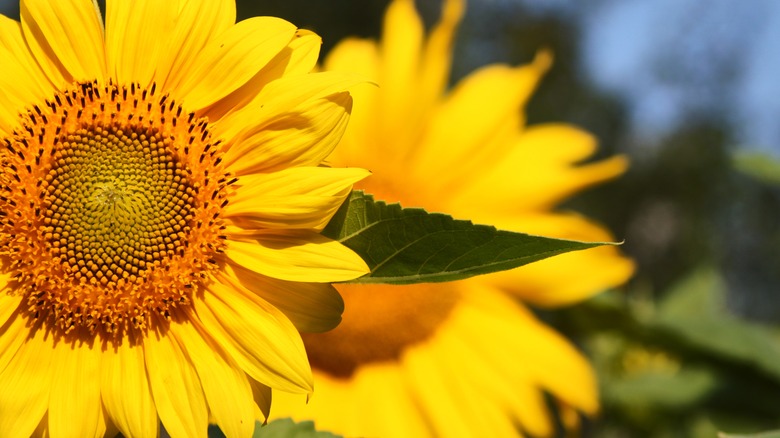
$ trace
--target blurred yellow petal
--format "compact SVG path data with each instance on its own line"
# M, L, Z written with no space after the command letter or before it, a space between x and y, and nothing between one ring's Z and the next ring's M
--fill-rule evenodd
M511 148L495 163L490 172L477 173L449 202L449 211L456 215L476 213L482 217L469 217L475 221L490 220L493 215L507 213L522 214L536 210L550 209L567 197L590 186L612 179L626 171L628 165L625 157L615 156L604 160L583 164L578 164L596 151L596 142L592 135L568 125L556 124L545 124L529 128L509 142Z
M407 131L405 125L408 120L414 120L420 111L415 107L408 105L407 97L416 87L420 72L418 62L421 54L423 42L423 24L415 9L414 0L398 0L390 3L383 24L383 37L380 43L381 63L380 75L377 79L381 85L382 92L379 105L383 108L382 123L376 126L381 131L374 134L380 137L405 135Z
M556 305L578 301L626 281L634 267L615 247L571 254L576 258L542 274L546 281L529 290L524 273L537 264L506 273L479 277L458 283L408 286L363 285L359 294L357 286L337 285L345 299L343 322L331 332L303 336L319 389L307 407L276 397L286 406L279 414L310 420L345 435L408 436L549 436L557 432L548 400L585 415L594 415L599 407L593 372L584 357L561 336L538 321L515 300ZM388 9L381 43L349 38L335 47L324 64L326 69L358 72L379 83L379 88L354 88L355 108L368 107L371 113L355 113L339 147L328 159L330 164L369 168L373 176L355 184L379 198L521 232L592 241L610 241L612 237L600 226L551 211L570 194L620 175L628 166L623 156L587 163L597 148L592 136L565 124L525 128L523 108L552 61L552 54L542 49L530 64L518 67L491 65L471 74L447 93L452 41L465 4L459 0L444 0L441 18L426 39L412 0L392 0ZM389 421L386 415L414 419L409 422Z
M363 140L371 135L383 119L385 108L378 104L379 93L384 92L384 86L377 87L365 85L349 89L354 101L360 110L351 115L349 124L339 147L334 150L330 157L345 166L352 166L351 163L362 162L364 167L372 167L371 159L381 160L385 158L386 151L382 146L384 138L376 135L376 141L367 145ZM349 38L342 41L331 50L325 62L326 71L351 72L370 81L379 82L380 58L376 42L353 38Z
M603 247L561 255L529 265L524 269L498 274L488 281L504 287L507 291L532 304L545 307L556 307L568 305L581 301L623 283L634 274L635 267L634 263L620 254L618 249L611 247Z
M322 372L315 374L316 390L310 401L300 395L274 391L272 418L280 418L291 417L297 421L316 420L318 430L338 430L346 436L378 436L393 437L430 435L431 430L415 404L409 401L408 384L395 365L377 365L361 369L354 377L348 380L334 377Z
M513 68L502 66L487 66L473 73L458 84L450 95L441 103L433 114L424 139L426 147L419 150L412 164L415 172L420 175L429 174L442 175L442 187L452 180L458 181L459 186L473 174L479 174L481 169L501 161L511 146L511 141L522 123L518 109L524 104L534 89L541 76L549 66L549 56L542 53L532 65Z
M438 99L443 95L448 84L454 40L456 31L465 9L465 0L446 0L443 5L440 20L434 28L426 41L421 62L422 63L419 92L420 105L426 108L433 106Z
M359 392L358 403L350 399L360 421L359 427L354 427L355 435L359 430L372 431L373 435L396 436L404 433L408 436L423 436L429 434L431 430L426 418L422 416L417 408L406 400L408 385L403 376L396 367L384 366L378 366L373 368L362 370L356 378L357 384L354 388ZM317 388L322 394L320 406L327 406L328 401L324 393L333 394L336 388L323 389ZM329 409L336 424L339 417L336 407L332 405ZM367 406L371 406L370 411L373 415L360 415L360 412L368 412ZM396 419L403 418L403 424ZM375 394L383 394L377 398Z
M450 383L450 393L447 397L458 401L459 407L472 413L470 420L464 426L470 436L474 436L485 433L491 436L511 436L518 430L511 417L505 414L506 407L512 405L501 397L506 392L490 393L496 390L495 384L507 389L507 380L501 375L495 376L494 382L485 382L485 369L491 369L489 364L473 358L473 354L479 354L479 349L470 344L456 331L445 330L438 333L434 341L427 345L425 354L434 360L441 372L442 378ZM527 391L531 396L540 397L536 391L518 390L511 386L509 390L515 392L515 396ZM545 421L543 407L534 421ZM446 367L445 363L463 363L462 368ZM523 398L522 406L528 410L530 403ZM486 397L478 397L474 394L490 395ZM415 355L413 350L410 355ZM527 422L522 423L527 427Z
M481 288L477 288L478 293L468 297L469 305L460 308L463 313L458 324L462 324L459 331L463 337L471 339L472 345L479 346L480 355L491 362L506 376L524 376L535 386L541 387L585 413L593 415L597 412L598 398L594 372L583 355L576 350L566 339L539 321L524 307L512 301L510 297ZM513 351L517 361L507 361L506 351ZM528 417L528 421L534 418L538 421L546 418L543 414ZM545 409L540 398L540 414ZM484 339L490 339L492 347L485 343ZM482 331L475 331L473 327L483 327ZM520 362L518 358L530 358Z
M470 433L470 424L465 420L470 417L465 406L452 393L450 389L451 382L446 379L439 364L433 355L425 354L415 354L411 352L406 358L405 377L414 389L413 395L428 414L429 421L433 422L435 429L446 435L456 434L462 431Z
M469 335L460 332L456 326L449 330L442 330L435 341L442 357L450 361L462 364L459 375L471 398L479 401L480 406L474 409L475 415L480 415L473 422L475 426L483 430L489 430L492 436L511 436L517 433L511 417L504 412L515 412L524 431L540 436L550 433L550 425L546 418L544 402L533 382L528 378L521 366L517 366L509 375L481 352L482 346L469 340ZM490 344L490 349L502 349L506 346L485 337L479 341ZM476 324L464 324L461 325L474 332Z

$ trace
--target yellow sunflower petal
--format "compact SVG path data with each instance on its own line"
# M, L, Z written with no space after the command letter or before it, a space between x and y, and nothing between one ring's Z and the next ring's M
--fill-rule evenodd
M480 404L474 411L482 419L478 426L492 436L512 436L517 427L513 424L512 417L505 412L519 412L518 418L528 431L539 436L545 436L549 428L543 400L538 388L531 381L518 384L516 379L512 382L502 373L476 348L455 330L441 330L436 342L441 345L443 356L455 363L461 364L459 375L462 381L461 385L467 388L466 392ZM508 359L513 355L505 350ZM532 427L528 426L530 417L534 419L530 421ZM468 328L474 331L474 326ZM544 425L539 427L536 423Z
M527 129L512 142L512 147L490 171L478 174L450 200L450 211L454 214L468 214L475 211L489 221L493 212L519 212L552 208L566 197L595 184L614 178L627 170L627 159L621 155L588 164L576 164L596 151L596 140L592 135L568 125L554 124L544 124Z
M440 329L437 343L456 337L462 341L461 346L469 350L472 358L464 371L480 388L474 395L486 399L486 403L501 403L509 415L516 417L524 430L534 436L549 436L552 432L552 425L549 412L538 382L526 363L535 360L534 351L527 349L515 342L508 346L492 334L505 329L511 330L506 336L520 336L521 330L526 327L522 318L525 314L518 311L515 303L505 300L500 302L506 307L494 315L484 308L494 302L492 290L481 288L474 290L475 297L468 295L465 302L461 303L445 326ZM517 320L512 326L507 322Z
M103 48L103 31L96 3L79 0L65 0L54 2L43 0L22 0L20 4L21 22L27 45L45 74L55 86L60 87L73 81L101 79L105 78L105 60Z
M151 334L144 341L144 354L146 362L146 367L152 394L161 421L166 430L173 436L202 436L208 425L208 411L201 384L191 362L187 358L181 348L171 336Z
M246 288L264 299L284 313L300 332L316 333L331 330L339 324L344 308L344 302L340 294L332 285L325 283L304 283L279 280L264 276L247 269L235 266L230 274Z
M252 390L246 375L236 363L227 355L211 339L204 339L191 323L185 322L178 324L172 324L171 330L194 367L201 383L209 411L222 432L229 438L251 436L254 429L254 419Z
M430 174L447 176L451 179L462 180L479 169L502 160L511 143L507 140L521 127L520 110L550 63L549 55L541 54L533 64L514 68L498 65L485 67L473 73L459 83L447 99L443 101L433 114L424 140L427 147L420 149L414 161L415 171L420 175Z
M407 132L406 126L407 121L414 118L418 109L414 106L409 105L408 101L410 90L416 90L419 77L419 62L423 41L423 24L415 9L413 0L397 0L390 3L386 13L383 28L383 37L379 47L382 57L381 75L378 79L382 89L380 105L384 108L382 126L383 131L376 134L380 136L387 135L393 136Z
M259 130L266 123L278 118L281 114L286 114L317 100L341 93L355 85L365 82L365 79L350 73L328 72L320 72L302 76L298 75L280 78L266 85L247 105L232 112L214 123L214 133L219 137L225 139L231 139L238 136L242 132L251 132Z
M6 323L17 311L18 307L22 300L22 297L16 294L9 294L3 292L9 292L13 290L11 285L9 283L12 277L12 273L2 273L0 276L0 328L3 328Z
M359 414L358 418L363 418L360 428L355 430L355 434L360 430L375 430L372 434L376 435L401 437L402 436L415 436L419 437L431 435L431 428L427 418L423 418L420 408L415 400L409 400L410 392L409 384L397 367L385 364L377 364L366 369L359 370L354 387L357 397L360 401L356 407L358 412L362 411L361 406L364 402L374 406L375 416L364 416ZM338 414L333 411L333 418L337 420ZM327 404L327 400L323 399L321 405ZM396 420L403 417L402 423ZM376 396L382 394L381 398Z
M273 390L273 407L271 414L270 421L282 418L292 418L299 421L316 419L317 429L332 431L345 436L371 436L371 431L361 429L360 425L356 424L359 420L357 415L352 415L356 410L356 400L345 396L348 392L344 390L351 386L350 382L331 378L326 374L319 373L314 375L317 383L317 391L310 397ZM320 404L320 400L328 402Z
M60 342L54 346L54 375L52 382L48 413L48 429L51 436L104 437L106 430L106 424L102 414L103 409L100 397L100 380L95 378L100 373L101 365L101 352L98 346L83 345L71 345L65 342Z
M236 9L235 0L188 0L182 4L166 49L166 55L161 57L156 76L159 80L164 82L164 89L174 89L193 71L200 59L200 52L212 38L223 33L235 24L236 18Z
M219 120L227 114L242 108L255 98L266 85L275 80L283 77L309 73L316 65L322 41L320 37L314 33L303 29L298 29L294 37L265 67L243 86L239 88L204 111L204 115L213 120Z
M517 430L510 417L505 414L506 406L500 396L492 393L493 397L487 396L485 382L480 379L485 373L485 368L481 368L480 360L472 361L472 354L478 354L468 342L450 331L440 331L434 342L426 353L435 359L442 372L442 378L450 383L451 398L459 401L460 407L471 413L471 418L466 427L470 435L505 436L512 436ZM462 363L466 361L463 367L447 367L446 363ZM508 382L504 381L499 384L506 389ZM523 390L511 389L519 392Z
M264 423L264 425L269 417L272 398L272 392L271 388L258 382L252 378L249 379L252 390L255 407L255 419Z
M268 386L292 392L301 393L311 392L313 386L311 372L300 335L290 321L277 309L250 293L241 293L235 290L241 285L225 285L215 281L203 295L203 299L195 300L195 309L202 326L198 328L204 336L211 336L241 367L250 377Z
M179 10L176 1L140 0L131 1L123 0L108 0L106 7L106 38L105 46L108 69L108 74L121 84L138 83L144 88L157 78L155 74L158 66L167 55L168 45Z
M584 356L559 334L539 321L526 309L512 300L504 294L492 292L488 289L480 288L478 294L469 295L471 305L467 307L469 332L461 329L462 336L471 337L471 345L483 347L479 349L481 355L503 369L504 375L511 376L515 372L510 370L518 365L506 359L506 351L514 351L526 357L532 354L533 360L523 361L522 365L533 380L539 387L551 392L554 396L592 416L598 410L598 398L594 373ZM484 331L474 332L472 327L482 327ZM491 339L491 345L485 343L485 339Z
M331 71L356 74L370 81L379 81L380 69L380 56L377 44L371 40L356 38L346 38L338 43L328 54L323 66L325 71Z
M45 339L43 330L38 330L34 335L26 340L13 357L4 370L0 374L0 414L0 431L7 432L11 431L18 437L30 436L37 427L44 415L48 406L53 371L55 367L53 363L53 348L51 339Z
M634 273L634 263L621 255L617 248L596 248L584 251L566 254L542 261L517 271L509 271L491 280L506 286L507 291L534 305L546 307L558 307L572 304L624 283Z
M198 62L194 69L188 72L179 85L174 88L175 94L193 110L204 108L223 98L246 83L254 76L289 43L295 34L295 26L284 20L273 17L254 17L237 23L226 31L214 37L198 54Z
M358 162L363 163L361 167L371 166L373 159L380 160L387 159L386 155L392 154L388 150L382 147L384 139L380 136L372 136L383 117L385 109L377 103L378 97L384 90L384 86L376 87L363 86L351 88L350 92L356 104L361 110L351 114L349 124L341 142L328 159L343 166L351 166ZM349 38L342 41L329 53L325 63L325 69L329 71L352 72L371 81L378 81L380 68L380 57L377 45L372 41L353 38ZM395 139L391 137L386 140L395 144ZM366 142L364 139L373 137L372 142Z
M353 184L369 175L368 170L348 168L297 167L266 174L257 174L241 177L236 185L240 187L224 210L224 216L243 228L251 229L276 228L322 230L338 209L350 191Z
M293 166L312 166L320 164L335 147L344 131L352 105L351 97L347 91L311 102L304 108L281 115L247 137L242 138L239 143L228 151L225 156L230 170L239 176L252 173L273 171Z
M50 435L48 431L48 415L43 415L45 416L41 419L33 433L30 436L33 438L49 437ZM18 438L24 438L22 435Z
M453 45L456 30L464 12L465 6L465 0L446 0L443 5L441 19L431 33L427 40L423 51L420 84L420 94L419 98L423 107L430 108L435 102L444 93L450 74Z
M433 423L435 429L444 436L449 436L469 430L470 423L466 420L470 417L470 412L466 412L464 406L459 403L459 399L454 398L450 384L442 374L441 365L432 352L421 350L407 352L403 360L404 364L403 371L404 377L413 389L413 398L427 414L427 419Z
M338 242L312 232L301 232L296 234L282 235L265 235L252 242L229 240L226 254L233 263L263 275L288 281L326 283L352 280L369 272L367 265L357 254Z
M432 431L415 401L410 399L409 386L398 367L393 364L384 364L378 363L361 368L349 379L335 378L325 373L315 371L316 391L310 400L298 395L275 391L272 415L271 420L290 417L298 421L315 420L318 428L349 436L416 437L432 436Z
M318 60L322 43L321 37L315 33L305 29L298 29L294 37L283 51L268 63L268 65L261 71L262 81L268 83L284 76L290 76L309 73L315 68Z
M21 316L19 309L22 301L22 296L8 295L4 292L0 292L0 373L2 373L15 356L25 341L26 333L30 330L25 326L25 322Z
M101 397L109 420L124 435L130 437L158 437L158 419L155 405L150 390L144 357L143 347L139 346L130 346L126 341L119 345L108 348L102 354L102 364L100 375Z
M52 92L52 85L43 73L30 52L24 39L20 23L4 16L0 15L0 59L3 59L3 73L0 77L0 87L3 91L0 95L0 131L10 134L20 121L18 116L19 112L33 104L40 103Z
M320 73L279 79L266 86L256 99L240 110L227 116L215 125L215 133L221 138L234 139L225 155L225 162L232 173L241 174L273 171L295 166L317 166L329 155L340 139L346 127L352 105L351 97L344 89L364 81L356 76L333 73Z

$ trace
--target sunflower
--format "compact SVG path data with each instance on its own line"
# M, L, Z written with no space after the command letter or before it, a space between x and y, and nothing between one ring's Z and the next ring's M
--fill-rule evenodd
M552 397L566 425L575 428L580 414L593 415L599 410L594 374L586 358L562 337L537 319L524 304L554 307L576 302L628 280L634 265L611 246L559 256L518 269L457 282L400 286L378 285L337 285L347 306L340 326L328 333L303 335L318 390L307 406L302 398L275 391L272 416L315 420L319 428L351 436L477 436L553 435L554 429L546 394ZM585 187L616 177L627 168L623 156L585 164L577 164L595 152L596 144L591 135L563 123L525 127L521 110L551 62L549 53L542 52L527 66L492 65L479 69L446 93L453 36L465 6L461 0L445 0L441 20L426 37L412 0L394 0L386 13L381 43L351 38L340 43L326 59L325 70L357 72L378 82L379 89L360 89L354 97L367 111L354 116L341 143L329 160L336 165L358 165L372 170L372 177L357 185L377 198L446 213L511 230L569 239L603 241L613 238L604 228L574 213L553 210L560 201Z
M313 378L299 331L324 331L339 323L344 302L329 282L353 279L368 271L363 261L347 248L318 234L358 180L366 176L367 170L320 167L342 136L353 102L347 88L356 82L351 75L311 72L319 55L320 37L278 18L258 17L235 23L235 0L137 1L107 0L106 23L92 0L22 0L20 22L0 16L0 55L5 70L0 80L0 435L7 436L158 436L161 424L171 436L205 436L210 418L230 437L251 436L256 421L268 413L271 388L309 395Z

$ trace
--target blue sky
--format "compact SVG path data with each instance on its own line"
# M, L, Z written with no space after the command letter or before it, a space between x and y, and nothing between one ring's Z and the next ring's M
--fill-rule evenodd
M641 131L662 132L686 121L691 113L722 114L734 125L740 145L780 152L780 1L752 0L743 3L730 0L710 0L703 2L687 0L613 0L600 2L597 7L582 11L584 66L589 76L600 88L620 93L630 102L635 129Z

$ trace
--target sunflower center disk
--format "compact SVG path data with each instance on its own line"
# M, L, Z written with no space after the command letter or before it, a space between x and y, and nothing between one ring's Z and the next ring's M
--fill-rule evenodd
M82 129L70 135L55 154L52 167L46 177L44 190L55 195L44 213L44 233L52 246L51 250L77 279L83 278L92 283L97 282L104 286L118 284L119 280L135 283L142 279L147 270L174 256L177 248L186 240L185 229L189 228L195 211L194 192L188 180L183 164L172 155L170 139L161 140L155 132L141 132L137 129L129 133L113 128Z
M225 243L220 212L227 202L228 178L220 163L219 143L212 141L206 120L186 112L167 95L155 96L155 88L85 83L55 95L45 106L35 106L22 118L21 127L5 139L0 158L5 164L0 174L0 268L13 279L12 290L26 295L29 318L65 334L75 329L121 337L129 330L143 330L169 319L176 309L189 304L192 294L208 278Z

